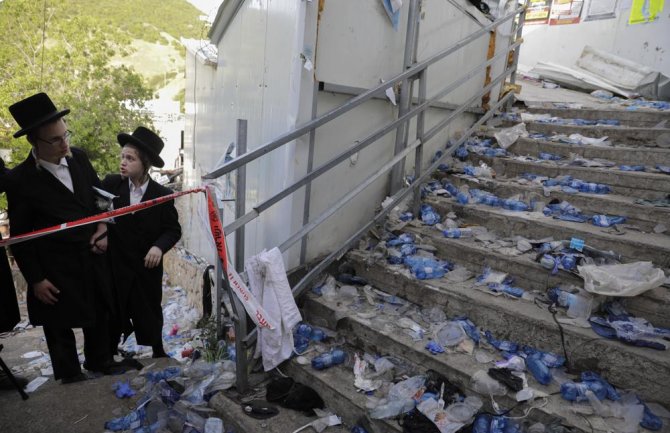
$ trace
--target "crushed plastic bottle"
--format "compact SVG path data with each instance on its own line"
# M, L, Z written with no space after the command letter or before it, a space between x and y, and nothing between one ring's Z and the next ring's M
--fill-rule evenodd
M620 216L596 215L595 214L592 218L593 225L601 227L609 227L617 224L621 224L625 222L627 218Z
M645 171L645 166L641 165L620 165L619 168L622 171L629 171L640 172Z
M542 361L539 356L531 356L526 359L526 364L528 369L536 380L543 385L547 385L551 382L552 378L551 373L546 365Z
M561 395L565 400L579 402L589 401L585 391L591 391L601 401L605 399L607 392L600 382L579 382L567 381L561 385L560 390Z
M473 231L469 228L456 228L452 229L446 229L442 231L443 235L447 238L451 238L455 239L462 238L468 238L473 236Z
M131 430L139 428L143 423L146 418L146 413L144 407L143 407L132 412L125 416L113 419L109 421L105 422L104 428L111 431L116 431Z
M518 287L514 287L506 284L490 283L489 282L488 287L492 292L497 293L504 293L511 296L516 298L520 298L524 296L525 291Z
M439 215L431 206L426 204L421 204L421 219L425 225L434 225L442 221Z
M527 211L531 208L530 207L529 205L521 201L512 199L505 199L507 200L502 200L502 207L505 209L515 211Z
M313 368L318 370L322 370L337 365L342 364L346 358L346 354L343 350L339 349L334 349L329 352L324 353L319 355L313 359L311 363Z
M494 338L491 332L487 330L485 332L485 336L489 344L490 344L497 349L506 352L513 353L517 353L519 348L518 344L510 341L502 340L498 340Z
M527 357L532 357L539 358L543 364L550 368L556 368L560 367L564 365L566 361L565 357L549 352L542 351L529 346L522 346L522 353Z

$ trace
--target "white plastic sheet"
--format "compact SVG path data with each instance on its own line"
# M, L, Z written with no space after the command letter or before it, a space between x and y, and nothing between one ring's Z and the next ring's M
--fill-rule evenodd
M526 129L525 123L521 123L509 128L501 129L494 133L494 136L499 146L504 149L508 148L517 141L519 137L524 136L528 136L528 133Z
M592 265L578 266L578 272L584 279L584 288L588 292L607 296L630 297L636 296L649 290L656 288L663 284L666 278L662 270L654 267L651 262L636 262L624 264L598 266Z

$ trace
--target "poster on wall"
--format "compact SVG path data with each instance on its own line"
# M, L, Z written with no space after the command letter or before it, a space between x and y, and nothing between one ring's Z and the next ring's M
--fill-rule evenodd
M526 12L525 25L543 24L547 24L548 22L551 8L552 0L529 0L528 7Z
M630 13L629 24L637 24L653 22L658 18L663 9L664 4L664 0L633 0Z
M590 0L587 5L585 14L584 21L588 21L615 18L618 5L618 0Z
M549 21L549 25L555 25L576 24L580 22L580 18L583 5L583 0L554 0L551 9Z

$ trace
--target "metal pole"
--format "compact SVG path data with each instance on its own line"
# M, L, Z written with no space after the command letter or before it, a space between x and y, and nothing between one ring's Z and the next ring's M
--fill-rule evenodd
M522 33L525 22L525 18L527 9L527 4L528 3L524 2L524 8L519 15L517 24L515 41L512 42L517 42L522 40ZM513 67L513 71L510 76L510 84L514 85L516 81L516 70L518 63L520 50L520 46L514 50L512 66ZM506 110L510 110L514 102L514 98L510 98L506 107Z
M419 9L419 0L411 0L408 15L408 23L406 33L406 38L403 62L403 69L406 70L412 67L414 59L418 29ZM409 77L402 80L398 117L401 117L409 111L412 97L410 80L414 77ZM392 170L389 188L389 195L392 195L403 186L404 160L398 163ZM407 122L403 122L398 127L396 133L394 151L394 156L399 153L407 146L406 129L409 126Z
M308 181L305 186L305 190L303 216L303 226L309 223L311 198L311 181ZM315 128L310 131L309 138L309 144L307 166L307 174L311 173L313 169L316 128ZM317 110L317 99L319 88L319 83L315 79L313 88L312 105L312 112L311 114L312 120L316 118ZM300 265L304 264L306 260L307 245L309 234L307 234L301 239L300 260Z
M420 145L416 148L415 155L415 171L414 178L417 179L421 176L424 138L425 118L425 113L428 109L427 107L418 113L416 124L416 139L420 140ZM418 104L421 105L426 101L427 83L427 70L423 70L419 76ZM419 187L414 190L413 207L413 213L418 216L421 203L421 192Z
M246 211L246 165L237 168L236 191L236 219L244 215ZM245 226L241 226L235 232L235 269L240 273L244 271L245 249ZM247 119L237 119L237 138L236 143L238 156L246 153L247 149Z

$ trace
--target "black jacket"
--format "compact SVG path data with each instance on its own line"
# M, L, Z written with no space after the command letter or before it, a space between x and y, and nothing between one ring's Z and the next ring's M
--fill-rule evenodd
M0 247L0 332L6 332L12 330L19 321L20 316L12 274L6 253L5 248ZM4 165L4 161L0 158L0 194L7 190L5 175L7 171Z
M27 300L30 321L34 325L54 325L62 327L83 327L95 325L95 302L111 302L111 293L106 272L106 261L104 257L93 254L90 250L89 241L96 228L96 223L62 231L12 246L12 250L21 271L29 285ZM8 174L11 187L8 193L10 231L13 236L90 216L99 212L95 204L93 186L101 186L95 171L83 150L71 147L72 155L67 160L72 179L74 192L69 191L61 182L45 169L37 167L32 153ZM46 278L60 290L56 305L43 304L34 297L32 285Z
M147 306L147 316L141 319L149 319L148 310L160 312L162 289L163 261L156 268L148 269L144 267L144 258L151 247L156 245L164 254L175 245L181 236L181 227L178 220L178 214L173 201L168 202L127 215L115 218L115 224L108 224L109 236L108 252L111 260L113 279L122 323L126 323L129 312L128 304L132 303L137 307L138 302L150 302L156 304ZM115 210L130 205L130 192L128 179L117 174L106 176L102 183L103 189L117 196L113 201ZM170 194L173 191L150 179L142 199L143 202ZM138 296L131 291L134 287L151 293Z

